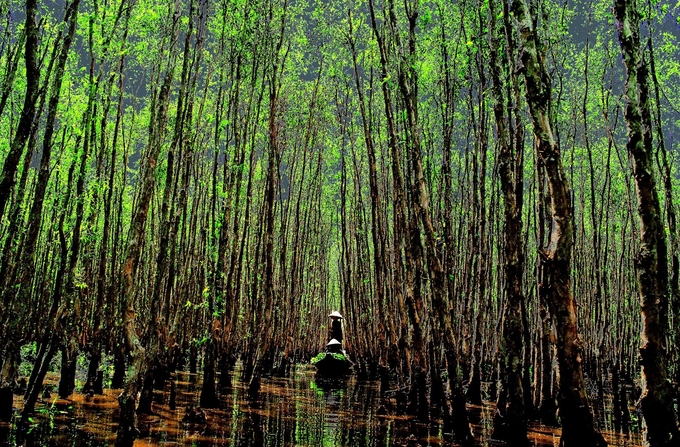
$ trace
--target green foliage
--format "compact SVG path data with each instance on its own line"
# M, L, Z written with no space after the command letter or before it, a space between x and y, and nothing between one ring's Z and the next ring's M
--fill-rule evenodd
M313 364L313 365L326 358L327 353L325 352L320 352L320 353L311 359L311 364Z
M348 359L341 353L331 353L321 352L311 359L311 364L313 365L323 360L329 355L333 357L335 359L341 361L348 361Z
M105 333L119 333L121 317L118 299L121 269L131 243L129 236L151 145L161 145L157 164L134 290L136 317L145 339L155 330L149 318L155 286L160 287L164 327L179 344L205 346L205 333L213 318L230 322L233 346L271 336L262 326L267 308L293 321L291 339L309 340L310 331L324 330L317 314L323 307L356 304L357 331L375 331L376 240L386 244L389 277L405 263L406 246L395 225L395 183L383 88L391 95L402 174L413 183L413 156L404 152L413 141L399 85L399 69L406 66L416 88L418 128L429 204L441 259L451 263L444 274L455 294L466 290L475 300L489 300L487 330L490 335L502 303L502 208L498 186L497 138L489 76L489 1L470 4L440 0L418 3L414 57L407 52L408 26L403 2L396 2L393 30L378 10L380 33L390 42L384 74L366 0L346 5L313 0L285 2L233 0L211 3L202 18L189 12L189 2L178 2L179 37L169 35L176 2L140 0L131 3L115 0L105 5L86 1L77 23L78 49L70 52L58 107L51 168L33 269L27 273L30 287L9 283L7 300L24 321L39 321L44 328L61 256L60 231L66 239L67 262L75 255L72 289L62 303L78 305L78 320L90 332L96 316L107 313ZM635 294L635 194L625 150L626 130L621 118L623 73L619 63L610 1L535 4L553 92L550 112L572 190L576 227L572 281L581 320L594 327L582 335L586 347L604 332L605 343L614 345L610 331L594 328L599 320L638 329ZM678 134L680 94L680 42L668 25L675 27L679 6L653 1L649 15L661 93L661 126L670 137ZM525 129L523 235L528 313L537 314L535 271L539 240L537 161L521 86L519 128ZM8 246L8 265L18 267L34 193L46 110L36 121L36 143L26 168L21 165L16 178L26 174L26 187L13 193L18 230L10 237L10 213L0 216L0 246ZM8 153L27 88L22 51L0 124L0 166ZM275 190L273 241L274 302L265 302L264 198L269 185ZM41 9L41 84L46 84L49 58L64 26L56 12ZM374 239L367 136L374 146L382 233ZM24 24L8 21L7 41L0 45L0 83L7 79L10 55ZM85 197L67 193L70 168L77 168L87 140L91 151L85 163ZM594 262L591 249L595 234L603 241L601 281L606 304L594 302ZM468 263L472 249L486 249L485 295L478 295L477 261ZM77 200L85 201L80 253L71 254ZM172 74L165 123L156 123L159 97L165 75ZM677 137L667 140L673 168L670 185L678 198ZM28 376L36 348L35 342L22 347L21 375ZM172 270L158 271L160 243L166 237ZM424 270L420 286L426 310L431 286ZM25 325L18 339L39 339L35 325ZM187 78L182 84L185 39L190 29ZM412 187L407 190L409 220L415 216ZM509 61L502 74L505 81L520 61ZM471 235L484 221L488 231L477 240ZM274 160L274 186L268 184L268 161ZM455 326L465 329L468 317L454 314ZM169 195L168 223L163 221L163 197ZM86 121L90 97L95 99L91 121ZM173 240L164 232L167 223L175 224ZM102 258L105 270L100 290L98 267ZM279 146L271 147L270 120ZM508 45L502 41L499 51L507 59ZM175 178L166 192L166 181L173 169ZM101 290L106 302L100 307L96 301ZM352 63L352 44L357 58L357 73ZM637 342L638 331L632 330L628 341ZM313 365L327 356L322 352L312 359ZM94 61L89 61L90 28ZM112 201L106 217L105 204L110 192ZM389 284L385 301L397 290ZM94 334L77 334L89 343ZM105 220L111 227L104 239ZM534 316L527 322L534 333Z

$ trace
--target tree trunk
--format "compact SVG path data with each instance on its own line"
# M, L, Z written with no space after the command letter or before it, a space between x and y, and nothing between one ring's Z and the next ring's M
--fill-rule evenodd
M58 350L61 333L64 310L64 306L61 302L64 291L64 278L67 274L68 264L68 253L66 237L64 233L65 222L72 189L76 160L70 166L67 177L67 187L61 205L61 212L58 224L60 255L46 325L40 337L40 347L37 358L32 371L25 397L24 407L22 411L22 423L26 423L32 414L40 392L51 361ZM53 82L49 104L47 129L43 147L43 157L41 161L41 167L31 212L29 234L32 228L33 233L28 244L31 248L22 254L26 262L22 264L24 269L33 269L35 265L34 256L35 247L42 218L43 201L50 173L49 159L52 143L52 132L55 124L61 80ZM77 0L68 8L65 20L69 23L68 31L64 39L64 45L61 50L55 76L62 76L77 22L77 15L79 0ZM28 282L26 277L35 274L31 271L23 270L24 282ZM77 147L80 139L76 143Z
M538 279L545 288L551 315L557 331L557 355L560 372L559 397L558 402L562 427L561 447L584 446L605 446L606 442L594 426L593 416L588 403L581 363L581 345L578 333L576 307L571 290L571 257L574 239L573 205L571 201L571 192L561 160L559 146L553 135L548 109L551 98L551 81L541 58L540 42L526 0L513 0L512 12L519 25L522 48L520 53L527 90L526 94L535 135L537 154L544 166L548 182L552 217L552 227L548 246L543 247L540 252L544 268L543 277Z
M668 377L667 364L668 303L669 299L668 265L665 229L661 217L660 204L654 174L654 150L652 141L651 110L648 83L648 68L641 56L642 48L640 44L640 14L633 1L617 0L613 9L619 24L618 36L622 52L627 76L625 84L627 103L624 113L628 134L627 150L632 160L632 173L635 180L640 230L640 248L635 260L638 289L641 304L642 322L640 361L642 368L642 395L640 401L646 427L645 441L651 447L678 445L680 436L673 399L675 394Z
M209 339L205 349L203 383L200 396L200 406L204 408L217 408L219 405L219 400L217 395L216 382L216 363L217 347L215 341Z
M354 39L352 38L353 28L351 13L348 13L348 18L350 38L349 42L352 58L355 82L362 121L364 138L368 154L369 180L371 203L371 231L373 247L373 262L375 283L374 292L374 300L377 310L377 328L378 336L383 345L391 346L395 332L394 319L388 317L389 333L385 327L384 318L386 314L384 304L386 290L384 284L386 276L385 257L385 237L384 218L380 204L381 200L378 183L376 155L371 129L371 124L366 109L363 86L361 82ZM387 356L389 349L383 349L381 353L380 364L386 364Z
M43 205L52 169L50 162L54 142L53 139L56 122L62 83L64 76L67 59L76 29L79 0L75 0L68 6L64 20L68 26L62 37L62 44L60 49L55 73L50 86L50 92L48 104L48 111L43 138L42 152L39 171L37 177L37 181L28 219L28 226L22 248L22 256L20 266L21 271L18 281L20 285L18 292L21 298L31 295L27 288L35 272L35 261L36 247L42 220ZM9 292L5 290L6 294L3 298L7 306L9 299ZM54 308L55 313L58 306L58 302Z
M151 117L150 132L136 206L133 211L126 257L121 273L122 295L122 324L126 347L132 358L130 369L122 392L118 398L120 410L119 426L116 441L116 447L131 447L138 432L136 425L136 413L137 395L148 367L154 360L147 357L146 350L137 336L135 302L135 285L148 211L154 191L157 161L160 154L167 116L168 103L173 76L175 59L174 44L178 31L179 11L175 10L172 19L173 23L169 39L172 43L171 54L157 102L154 106L159 108Z
M12 418L13 412L13 391L11 387L4 384L0 389L0 422L10 422Z
M509 53L508 58L503 61L499 60L498 49L500 45L502 31L495 22L497 14L493 5L490 4L489 16L494 24L490 30L490 51L492 82L492 92L495 100L494 109L499 145L498 162L504 211L503 230L503 282L505 299L504 312L502 323L502 335L499 340L499 354L501 358L501 386L496 409L493 437L517 446L528 445L524 389L522 377L523 364L522 351L530 348L523 346L523 331L527 330L523 325L523 294L522 285L524 262L521 241L522 234L523 156L523 135L521 122L513 122L510 114L505 114L506 104L512 104L512 98L505 98L503 91L507 89L503 83L504 71L508 70L508 59L514 68L515 47L513 34L509 33L505 36ZM511 72L512 91L517 91L517 73ZM507 3L504 2L503 16L507 23L508 17Z
M17 167L33 124L39 85L40 73L37 62L38 41L37 6L37 0L26 0L25 39L26 87L23 106L17 130L12 141L0 175L0 218L2 218L8 200L13 192Z
M432 301L436 317L442 326L442 332L447 363L447 376L451 393L452 423L455 440L464 445L474 445L474 439L471 434L459 370L459 364L456 349L457 345L448 310L446 276L437 246L439 238L435 233L430 210L430 201L424 174L418 116L418 77L413 65L401 60L398 74L400 90L404 101L410 139L409 156L413 164L414 176L411 188L416 229L412 229L412 247L420 243L420 227L425 234L425 250L420 255L421 259L416 259L416 263L430 278ZM415 61L416 44L415 31L418 14L418 1L405 3L409 27L408 40L409 58ZM396 27L392 2L389 1L392 24Z
M78 353L77 346L73 343L66 341L62 347L61 370L60 379L58 387L59 398L66 399L71 396L75 388L76 373L77 365L77 355Z
M538 416L542 423L549 425L557 425L557 409L554 390L553 389L553 363L554 351L553 342L551 339L552 325L550 316L548 310L542 307L539 312L541 324L541 330L539 342L540 356L541 362L539 370L541 375L538 406Z
M661 154L661 166L659 166L661 173L664 192L666 216L669 234L669 243L670 257L669 276L672 319L673 323L670 328L671 344L670 361L680 362L680 261L679 257L680 243L678 236L676 207L673 197L673 186L672 181L673 175L668 158L668 153L666 148L661 115L661 102L660 87L657 75L653 42L653 30L647 19L650 28L648 37L649 59L649 69L654 88L654 118L658 142L657 163ZM680 383L680 367L676 366L674 380L676 384ZM648 0L648 13L651 18L651 2Z
M114 370L113 375L111 381L111 389L121 389L124 385L126 366L126 351L124 345L119 345L113 348L114 362Z
M403 302L403 308L407 309L409 323L413 327L410 332L409 349L406 354L409 360L412 351L414 365L407 366L412 386L417 387L418 383L416 377L419 371L427 371L427 361L422 311L423 305L422 297L415 292L416 251L414 234L409 234L409 222L407 214L406 197L406 188L402 165L403 154L400 144L396 126L390 86L385 82L390 76L388 69L389 63L389 56L384 27L378 28L373 1L369 1L371 23L380 52L382 87L386 120L388 131L388 146L391 152L391 156L394 203L394 249L397 260L395 264L395 294L399 303ZM423 416L429 411L428 404L425 394L426 390L420 390L422 408L415 410ZM449 379L460 380L456 371L455 377ZM403 281L405 285L402 292L401 285ZM401 261L403 255L405 262Z

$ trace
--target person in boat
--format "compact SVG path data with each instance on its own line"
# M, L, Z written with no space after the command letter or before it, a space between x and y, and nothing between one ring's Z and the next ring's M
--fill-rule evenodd
M334 339L338 341L340 346L342 345L343 336L342 327L342 322L343 316L337 311L333 311L329 316L332 320L332 321L329 333L329 339L332 340Z
M326 348L326 352L329 353L341 353L341 344L338 340L334 339L332 339L327 343Z

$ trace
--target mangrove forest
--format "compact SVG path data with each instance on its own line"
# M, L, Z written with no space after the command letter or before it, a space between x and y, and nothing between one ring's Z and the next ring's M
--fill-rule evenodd
M0 0L0 444L12 446L442 446L679 447L680 333L680 2L669 0Z

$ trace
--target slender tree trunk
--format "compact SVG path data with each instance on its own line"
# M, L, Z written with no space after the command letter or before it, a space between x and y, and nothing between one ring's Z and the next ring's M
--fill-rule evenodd
M79 0L75 0L68 8L64 20L68 23L68 27L64 35L58 58L55 72L50 87L50 95L48 103L48 112L43 139L42 153L36 186L28 220L28 226L22 249L21 272L19 279L21 285L19 292L21 297L28 296L29 292L27 289L34 274L36 247L42 220L42 212L50 176L52 171L50 161L54 142L53 139L60 97L60 92L66 64L70 48L76 28Z
M37 143L37 136L39 120L35 119L32 124L26 150L23 159L23 168L19 183L18 191L22 192L15 199L8 216L9 224L5 233L5 242L1 256L0 277L0 298L3 304L0 308L0 322L4 322L0 329L0 346L6 345L6 360L0 373L0 387L12 383L15 377L4 374L15 370L11 367L14 356L13 351L19 348L13 343L9 343L5 341L15 339L17 322L12 313L14 291L13 287L17 274L21 273L22 239L21 235L24 218L23 213L23 205L28 202L29 192L26 187L29 177L30 165ZM58 53L56 45L52 52L51 57L44 75L43 86L38 93L39 99L36 115L41 117L47 95L50 76ZM3 365L2 352L0 349L0 365ZM12 403L10 391L10 400L7 404L11 407Z
M203 384L200 396L200 406L204 408L214 408L219 407L220 403L217 393L216 384L216 370L215 365L219 355L218 344L221 337L221 329L219 320L214 319L212 323L211 333L205 348L204 371Z
M424 174L418 115L418 83L417 74L412 65L405 60L401 60L398 75L400 89L405 106L410 144L409 157L412 161L414 170L414 181L412 188L414 215L417 221L416 225L423 228L425 236L425 251L420 262L427 262L427 271L431 284L432 302L438 319L442 325L444 341L444 350L447 362L447 375L451 394L452 422L454 437L457 441L465 445L473 444L474 440L471 434L459 370L459 365L456 349L457 345L448 311L446 277L437 246L437 238L432 221L429 202L430 201ZM408 41L409 59L415 61L416 44L415 31L418 14L418 2L406 2L406 13L409 25ZM396 25L392 3L390 2L390 14L393 26ZM420 266L425 271L425 265Z
M0 177L0 219L3 216L7 202L11 196L14 188L16 172L20 158L30 134L34 118L40 78L40 72L37 62L38 41L37 6L37 0L26 0L25 39L26 88L23 106L19 123L8 153L5 159Z
M582 351L578 333L576 307L571 290L571 258L574 240L573 205L571 201L571 192L561 160L559 146L554 137L548 113L548 106L551 100L551 81L541 58L540 44L526 0L513 0L512 13L518 22L522 47L521 54L528 101L536 142L537 153L544 165L548 182L552 216L552 226L549 245L541 249L540 255L544 264L543 277L539 279L546 290L549 307L557 332L557 356L560 370L559 407L562 428L561 447L582 446L603 446L607 444L595 428L592 414L587 398L581 363Z
M378 179L376 155L369 118L366 109L364 94L364 88L361 82L353 33L352 17L350 11L348 18L350 38L349 43L352 56L354 75L363 127L364 138L368 154L369 180L371 203L371 213L373 253L373 261L375 285L374 290L374 300L377 305L377 330L379 339L385 344L392 344L395 329L392 318L388 318L389 332L386 332L384 320L386 313L384 306L386 289L384 284L386 275L385 260L385 236L384 219L381 209L381 198L378 185ZM381 353L380 364L385 364L389 349L383 349Z
M633 0L616 0L614 11L618 24L618 34L627 76L625 86L627 104L624 112L628 133L627 150L632 160L632 173L635 180L640 230L640 248L636 256L635 263L643 324L641 337L640 362L642 369L642 395L640 401L646 427L645 441L650 447L674 446L680 444L680 436L673 399L674 391L668 378L667 363L668 303L669 299L668 266L666 238L654 174L651 120L652 120L648 83L648 68L641 55L640 34L640 14Z
M9 48L6 58L8 66L5 72L2 82L2 91L0 95L0 116L5 109L6 105L11 93L12 93L19 63L22 48L25 48L26 29L25 28L14 46ZM7 26L5 36L8 37L11 32ZM25 64L27 62L25 54L24 60ZM27 1L27 11L29 5ZM35 14L35 9L32 13Z
M369 1L372 28L380 50L382 85L385 113L388 131L388 144L391 154L394 203L394 225L395 275L395 291L398 301L403 301L408 314L408 319L412 327L410 334L410 347L413 354L413 367L409 364L409 374L413 388L418 393L418 384L415 376L427 372L427 358L422 310L423 306L422 298L415 290L415 250L411 245L414 241L409 232L406 202L406 189L402 165L403 154L400 145L396 126L392 101L392 93L388 82L389 74L389 56L384 27L378 28L373 1ZM416 411L422 414L427 413L429 405L424 395L425 390L420 389L421 409ZM401 289L401 282L404 282L403 293ZM403 255L405 262L401 261Z
M60 398L67 399L73 392L75 388L76 373L77 367L77 359L78 353L77 344L72 340L67 339L71 337L66 336L67 340L62 345L61 350L62 354L61 363L61 370L60 379L58 387L58 393Z
M98 255L95 308L95 313L92 331L93 335L90 364L88 371L88 382L93 385L101 358L101 350L105 337L101 329L102 325L110 323L105 312L106 298L110 288L115 287L107 281L107 264L112 263L112 268L116 268L109 258L109 243L112 220L112 205L115 182L116 162L118 151L119 137L123 112L123 85L125 61L125 52L120 57L117 70L119 95L118 93L116 116L111 145L110 161L108 165L108 176L106 180L106 194L104 200L104 219L100 246ZM130 18L132 6L125 9L125 23L122 41L127 42ZM106 127L102 124L102 139ZM104 151L104 144L99 150ZM123 384L121 380L119 387ZM113 249L117 249L114 244ZM112 303L107 307L112 307ZM112 74L111 83L114 75Z
M131 369L127 376L123 390L118 399L120 410L119 426L116 441L116 447L131 447L138 432L136 425L136 413L137 395L148 368L154 360L147 358L146 351L137 335L135 303L135 284L137 271L139 264L147 217L155 185L155 173L166 123L168 103L173 76L175 57L174 45L178 31L179 13L179 4L176 4L170 38L170 58L158 98L151 108L158 107L157 111L152 115L149 127L150 133L144 161L143 173L140 180L139 193L132 215L129 240L125 259L121 273L122 295L122 320L126 347L132 358Z
M59 98L59 92L69 50L76 29L79 0L75 0L67 10L65 20L68 24L60 54L55 77L60 77L53 82L48 112L48 120L45 132L40 171L29 222L29 250L23 253L26 262L23 264L22 281L23 286L28 283L27 278L33 274L35 247L42 218L43 201L50 175L50 166L49 162L52 143L52 138L56 117ZM32 413L50 362L57 351L61 334L55 333L55 329L60 326L57 322L61 317L59 310L63 293L64 277L67 273L68 263L68 255L66 238L64 234L64 222L70 198L73 175L76 164L75 160L69 170L67 191L62 206L62 212L59 223L60 261L53 291L51 305L47 321L47 325L41 338L41 352L38 356L39 361L34 366L22 413L22 422L26 423ZM23 291L27 296L29 292Z
M470 288L477 291L471 295L476 297L476 309L474 313L473 334L471 352L470 372L466 397L469 402L478 405L482 404L481 378L483 331L486 302L487 278L489 267L487 211L486 200L487 156L489 135L488 134L488 117L487 96L480 93L477 97L477 107L480 112L475 134L475 164L473 176L473 192L477 221L474 225L473 231L475 244L474 251L476 257L477 273L474 279L476 286ZM487 82L485 74L486 70L483 52L479 51L475 57L479 85L486 89ZM483 30L488 25L482 16L482 8L480 3L477 19L478 30Z
M76 189L75 221L72 228L72 233L65 287L65 294L68 302L74 304L64 307L64 321L69 324L62 337L62 373L59 386L59 396L66 399L75 390L76 365L78 350L76 335L79 331L76 325L79 315L75 314L80 310L80 292L76 287L75 282L76 268L80 254L82 222L84 217L85 191L85 179L90 148L93 138L94 126L92 126L94 111L94 100L98 89L91 75L91 91L83 121L87 125L83 139L83 146L79 155L79 169L77 174Z
M521 241L522 234L523 132L513 126L521 126L521 123L512 123L510 114L505 113L506 103L511 104L512 98L505 98L504 90L512 91L503 84L504 73L508 68L508 58L511 64L514 60L514 35L505 35L509 54L505 60L499 60L499 51L501 30L495 22L497 13L494 6L490 4L489 15L493 25L490 30L490 50L492 85L492 91L495 102L493 107L499 143L498 161L504 210L503 231L503 285L505 300L499 351L501 358L501 387L497 404L493 437L504 440L510 444L519 446L528 444L527 431L527 421L522 374L522 350L530 347L523 347L523 324L522 317L524 297L522 287L524 262ZM517 76L514 70L510 75L511 82L516 86ZM507 3L504 3L503 15L507 18Z
M43 331L40 340L40 345L31 374L25 396L24 407L22 411L22 422L26 423L32 414L40 392L44 378L47 374L50 362L59 349L60 345L60 339L63 334L56 329L64 329L61 324L63 313L61 306L61 300L64 290L64 279L67 270L68 256L67 242L64 232L65 220L72 189L74 171L76 162L73 162L69 170L66 190L61 206L61 212L58 224L58 228L60 248L60 258L51 299L50 308L47 320L47 326Z
M671 338L671 354L670 361L680 362L680 260L679 256L680 244L678 239L677 218L677 209L673 199L672 172L665 141L661 113L661 102L660 87L657 75L653 39L653 30L650 23L649 35L647 44L649 49L649 69L654 88L654 118L658 143L657 163L660 154L661 162L659 168L662 176L665 201L665 208L669 234L670 265L669 270L670 296L670 308L672 312ZM675 384L680 383L680 364L675 369ZM648 0L648 13L651 17L651 2Z

